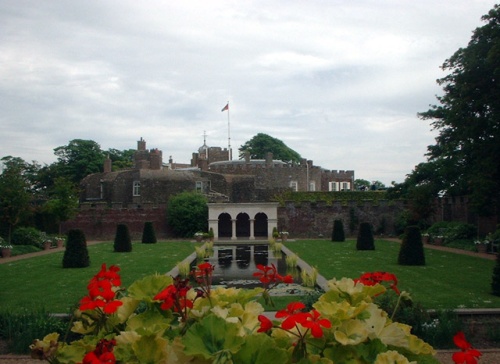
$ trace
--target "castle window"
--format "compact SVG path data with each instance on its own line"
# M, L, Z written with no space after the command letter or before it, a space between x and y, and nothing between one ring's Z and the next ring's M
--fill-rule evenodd
M140 181L134 181L133 184L133 196L140 196L140 188L141 184Z
M297 192L298 190L298 182L296 181L290 181L290 187L293 191Z
M342 182L342 189L343 191L347 191L350 190L350 182Z
M195 188L196 192L202 193L203 191L203 182L201 181L196 181Z
M311 181L309 184L309 191L313 191L317 190L315 188L315 181Z
M338 191L339 189L339 182L329 182L329 191Z

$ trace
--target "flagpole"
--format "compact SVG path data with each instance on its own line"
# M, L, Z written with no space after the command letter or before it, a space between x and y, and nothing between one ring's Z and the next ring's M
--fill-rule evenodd
M232 160L231 140L230 133L230 115L229 104L229 100L227 103L227 107L228 125L228 156L229 160Z

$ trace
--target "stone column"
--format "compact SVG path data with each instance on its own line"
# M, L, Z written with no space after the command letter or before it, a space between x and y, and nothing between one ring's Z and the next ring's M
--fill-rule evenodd
M232 235L231 240L235 240L237 239L236 232L236 224L237 220L235 219L231 219L232 225Z
M250 222L250 235L249 239L251 240L255 240L254 227L255 219L251 219L249 220Z

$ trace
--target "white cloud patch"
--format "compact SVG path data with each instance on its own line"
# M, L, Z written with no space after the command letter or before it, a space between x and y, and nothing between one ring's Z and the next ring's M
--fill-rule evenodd
M0 2L0 122L2 129L0 156L12 155L46 164L54 161L53 149L77 138L95 140L104 148L128 149L136 147L136 141L143 136L149 148L162 148L165 159L171 155L175 161L188 163L192 154L203 142L204 130L210 146L228 147L228 115L219 110L230 101L231 145L234 151L257 133L262 132L282 140L306 158L327 169L352 169L360 179L401 182L416 164L425 161L426 147L435 140L428 121L419 120L416 115L436 102L435 95L441 92L434 80L445 75L438 67L460 47L466 46L475 27L483 25L479 18L494 6L493 0L457 0L453 4L424 1L414 2L362 0L354 2L317 0L277 2L220 0L214 1L189 0L180 2L153 0L139 2L130 0L51 2L8 0Z

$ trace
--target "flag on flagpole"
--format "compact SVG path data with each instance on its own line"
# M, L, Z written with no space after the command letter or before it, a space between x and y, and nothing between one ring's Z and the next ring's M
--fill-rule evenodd
M225 104L227 105L223 108L222 108L221 112L223 112L229 109L229 104Z

